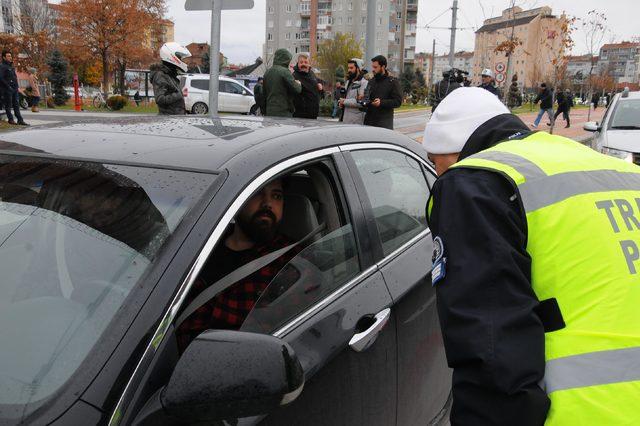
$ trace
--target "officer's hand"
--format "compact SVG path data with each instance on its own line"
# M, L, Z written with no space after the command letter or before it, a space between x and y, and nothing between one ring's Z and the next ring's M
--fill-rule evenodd
M345 99L343 98L341 98L338 102L340 108L343 108L344 107L344 103Z
M381 102L380 98L376 98L372 103L372 106L376 107L380 107L381 103Z
M295 82L299 85L301 85L301 82L299 80L295 80Z

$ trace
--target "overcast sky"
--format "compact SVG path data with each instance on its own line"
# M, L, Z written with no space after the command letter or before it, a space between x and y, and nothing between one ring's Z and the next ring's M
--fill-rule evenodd
M611 31L605 38L604 42L628 40L635 36L640 36L640 1L635 0L555 0L516 0L525 9L547 5L552 5L554 14L566 13L578 17L586 17L588 10L596 9L606 13ZM254 59L261 55L265 36L265 10L266 0L255 0L254 10L232 11L224 11L222 18L222 51L232 63L252 63ZM440 54L449 53L450 34L448 30L423 28L428 24L435 27L450 27L451 21L451 0L419 0L419 11L417 45L417 51L432 51L432 40L436 38L436 52ZM459 0L458 26L465 28L457 33L456 50L474 50L474 30L480 27L484 19L500 15L502 10L508 7L510 0ZM175 21L175 29L176 41L186 44L193 42L208 42L210 38L210 12L184 12L185 0L168 0L169 10L168 16ZM579 54L585 51L584 35L579 29L573 37L577 44L573 54Z

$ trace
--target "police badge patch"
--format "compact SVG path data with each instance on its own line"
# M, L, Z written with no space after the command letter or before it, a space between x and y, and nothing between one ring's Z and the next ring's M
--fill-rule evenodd
M440 236L434 239L434 248L432 258L432 268L431 272L432 278L432 286L443 279L446 275L446 257L444 257L444 244Z

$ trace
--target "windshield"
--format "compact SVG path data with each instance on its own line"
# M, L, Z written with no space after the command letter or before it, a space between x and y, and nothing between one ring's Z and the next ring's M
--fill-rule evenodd
M54 394L73 375L132 293L144 287L143 276L185 215L217 177L211 174L63 160L56 161L0 155L0 301L0 417L16 418L28 414Z
M629 99L627 100L620 100L616 106L611 122L611 129L640 129L640 99Z

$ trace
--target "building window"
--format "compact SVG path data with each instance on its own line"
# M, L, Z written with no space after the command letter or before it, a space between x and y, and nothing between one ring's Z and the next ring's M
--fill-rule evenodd
M382 18L380 17L378 17L377 21L378 21L377 25L380 26L382 25Z
M290 40L291 38L291 33L286 33L285 36L285 40Z
M351 16L350 16L348 17L347 18L347 24L350 25L353 23L353 20Z
M292 12L292 8L291 4L287 4L285 7L285 11L288 13L291 13Z
M301 20L297 20L296 23L296 27L299 27L297 28L301 27Z
M402 12L397 12L397 19L400 20L402 19Z
M382 33L378 32L376 34L376 38L379 42L382 39L381 34Z
M269 6L268 11L269 14L274 14L274 8L273 6Z
M290 19L286 21L286 25L287 27L291 27L292 25L292 19L291 21Z
M350 2L348 4L348 10L351 11L353 10L353 4L354 3Z
M268 28L274 28L274 23L273 21L269 21L268 24Z
M367 10L367 0L362 0L361 6L361 10Z
M267 39L268 41L272 41L273 40L273 36L272 33L267 33Z
M377 10L380 12L384 11L383 10L383 4L382 2L378 2L377 5Z
M338 17L337 20L337 25L342 25L342 17Z
M366 16L362 16L361 18L361 22L362 24L366 24L366 18L367 20Z
M273 54L273 47L269 47L268 50L268 54Z

